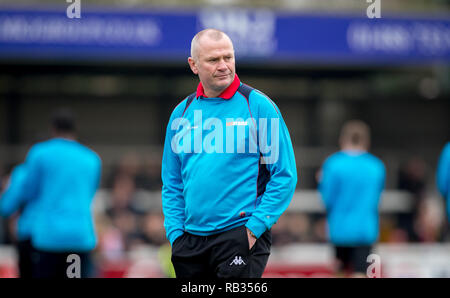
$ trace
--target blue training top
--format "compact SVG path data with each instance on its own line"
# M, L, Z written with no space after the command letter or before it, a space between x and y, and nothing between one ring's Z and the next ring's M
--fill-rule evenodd
M385 179L385 170L384 165L381 160L369 153L364 151L340 151L327 158L322 167L322 176L319 187L320 192L327 211L327 218L329 230L329 237L331 242L336 245L347 246L370 245L376 241L379 233L378 210L379 200L384 187Z
M448 220L450 221L450 141L445 146L441 153L438 164L437 172L436 177L438 189L442 196L446 199L447 209Z
M27 172L24 183L24 195L30 203L36 204L36 212L31 229L31 239L34 247L41 250L54 252L63 251L90 251L96 246L96 237L91 207L94 196L99 185L101 173L101 161L99 156L90 149L73 140L58 138L35 144L28 153L25 164Z
M22 164L15 167L11 174L9 185L1 197L0 204L0 214L3 216L8 217L22 208L22 210L17 223L17 236L20 241L28 240L31 236L31 228L34 223L34 218L36 211L36 200L28 200L24 195L24 185L26 174L26 168L24 164Z
M244 224L258 237L272 226L288 206L293 196L297 181L296 163L289 133L278 108L269 98L257 90L241 83L236 75L234 82L217 98L207 98L199 91L202 87L200 82L198 91L181 102L174 110L169 121L165 141L162 166L162 202L165 219L164 223L167 237L171 243L186 231L196 235L209 235L225 231Z

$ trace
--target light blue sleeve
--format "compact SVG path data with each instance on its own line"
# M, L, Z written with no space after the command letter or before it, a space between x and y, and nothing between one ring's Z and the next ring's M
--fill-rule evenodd
M340 176L337 172L337 163L339 163L339 152L337 152L327 158L323 164L321 171L322 171L319 183L318 189L323 202L327 211L328 212L332 210L334 206L337 195L341 190Z
M436 177L438 190L444 198L448 198L449 194L450 182L450 142L446 144L446 145L442 151L439 159Z
M94 185L94 194L95 194L100 186L101 181L102 169L102 161L100 157L96 153L97 164L96 183Z
M333 168L333 159L329 158L325 160L322 166L321 172L321 176L318 189L321 195L322 200L324 203L326 210L329 211L333 208L334 200L339 190L339 186L338 179L335 174Z
M163 155L161 172L163 185L162 188L162 206L164 217L164 226L166 230L166 235L169 241L172 245L175 240L184 233L185 217L185 204L183 192L184 186L181 175L181 164L179 158L176 153L172 151L171 143L176 131L171 128L173 122L177 117L176 115L181 116L180 108L184 106L184 100L174 111L171 116L167 127Z
M40 186L40 182L42 175L40 163L42 162L39 157L40 147L38 143L32 147L29 151L26 158L25 162L25 166L27 171L24 180L24 196L31 200L36 198L39 196Z
M380 185L381 191L381 192L385 189L386 179L386 168L383 162L380 161L381 165L381 174L382 172L381 176L382 176Z
M376 201L374 202L375 206L372 207L377 208L378 208L380 203L383 191L384 191L386 179L386 170L385 166L383 162L377 158L380 175L379 186L379 193L380 195L378 196Z
M20 165L15 167L11 175L10 182L8 187L2 195L0 201L0 214L5 217L11 216L14 212L18 211L21 206L26 202L26 198L24 195L24 179L26 174L24 165Z
M255 90L250 94L250 102L254 108L253 109L257 108L258 114L257 119L259 147L267 168L270 173L270 179L266 186L266 190L260 199L260 203L246 224L246 227L254 233L258 238L276 222L282 214L288 207L294 194L297 182L297 172L294 151L288 129L277 106L267 97ZM260 118L267 119L266 124L267 130L261 123Z

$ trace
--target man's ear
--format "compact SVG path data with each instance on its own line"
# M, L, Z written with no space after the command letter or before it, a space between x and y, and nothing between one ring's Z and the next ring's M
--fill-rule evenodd
M188 60L189 65L193 73L197 75L198 74L198 70L194 59L191 57L189 57Z

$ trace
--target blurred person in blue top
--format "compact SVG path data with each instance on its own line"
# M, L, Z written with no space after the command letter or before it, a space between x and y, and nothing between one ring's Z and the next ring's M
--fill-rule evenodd
M67 258L71 254L78 254L81 265L80 272L82 278L88 275L90 251L95 248L97 241L92 210L93 199L100 183L101 171L101 159L94 151L76 141L74 116L71 111L66 109L60 109L53 114L52 121L52 130L53 138L36 144L29 150L25 162L25 173L22 198L26 199L28 204L33 204L33 221L30 228L31 234L31 244L38 254L38 258L33 265L33 277L41 277L66 278L69 264Z
M17 242L19 276L22 278L32 278L32 262L36 257L34 250L31 244L31 228L34 223L34 219L36 202L35 200L28 201L26 197L24 197L24 184L26 173L26 168L24 164L19 164L12 171L0 200L0 215L6 217L11 217L18 212L21 212L17 224L17 236L16 234Z
M172 246L172 260L177 277L218 277L222 278L237 277L261 277L269 257L271 244L271 228L288 206L294 194L297 178L295 158L289 132L278 108L271 99L259 91L241 82L235 71L235 59L232 41L224 32L214 29L205 29L194 36L191 45L191 56L188 60L191 70L200 80L196 91L184 99L174 108L167 127L162 164L162 203L166 235Z
M446 201L447 214L447 218L450 222L450 142L448 142L443 149L440 155L436 176L437 184L439 192L443 196Z
M322 166L319 184L319 190L326 208L329 240L335 247L338 274L346 273L355 276L365 275L368 263L366 261L371 252L373 244L377 241L379 232L379 221L378 206L385 182L385 168L382 161L368 152L370 144L370 129L363 121L353 120L344 124L342 128L339 141L341 150L333 154L326 159Z

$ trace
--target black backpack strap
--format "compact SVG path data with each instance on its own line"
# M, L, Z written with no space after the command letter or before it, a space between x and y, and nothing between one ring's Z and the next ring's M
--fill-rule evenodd
M241 84L238 89L237 91L239 91L249 102L249 99L250 93L255 89L245 84Z
M196 96L196 92L195 92L191 94L187 97L187 99L184 111L183 110L182 116L183 116L185 112L193 100Z

